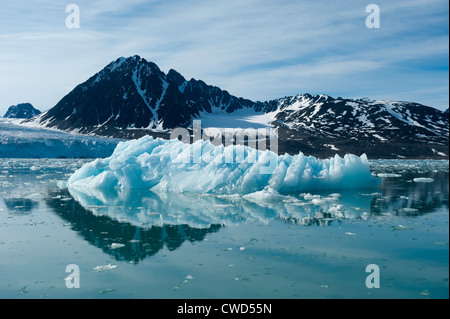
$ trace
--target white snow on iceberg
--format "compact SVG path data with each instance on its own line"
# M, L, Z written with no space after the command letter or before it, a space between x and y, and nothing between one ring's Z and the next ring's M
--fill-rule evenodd
M72 175L68 182L68 187L75 187L105 189L144 189L160 192L177 192L219 194L247 194L270 188L282 194L295 193L311 190L338 189L373 188L379 186L381 180L371 175L369 162L366 156L347 155L343 158L336 156L330 159L322 160L300 154L293 156L287 154L280 156L267 150L261 151L243 145L229 146L214 146L211 142L201 140L189 145L177 140L162 140L146 136L140 139L119 143L112 155L104 159L98 159L86 164ZM201 158L196 158L196 153Z

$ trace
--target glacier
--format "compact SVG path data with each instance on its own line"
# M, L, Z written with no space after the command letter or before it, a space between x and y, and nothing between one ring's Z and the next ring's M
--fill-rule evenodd
M176 139L166 140L145 136L139 139L119 143L111 156L107 158L100 158L84 165L71 176L67 183L68 187L76 188L125 190L130 189L144 189L162 193L170 192L224 195L235 194L243 195L270 190L271 194L290 194L315 190L352 189L377 188L382 181L370 173L370 164L365 154L360 157L350 154L321 160L301 153L297 155L278 155L268 150L263 151L244 145L215 145L207 140L200 140L192 144L186 144Z
M123 140L110 138L73 134L61 131L29 126L21 120L1 118L0 121L0 158L94 158L107 157L111 155L119 142Z

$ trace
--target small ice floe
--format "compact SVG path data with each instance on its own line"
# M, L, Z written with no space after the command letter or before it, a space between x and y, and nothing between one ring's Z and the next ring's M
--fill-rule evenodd
M108 264L108 265L97 266L93 268L93 270L99 272L106 271L110 271L115 269L119 266L115 265Z
M117 289L113 289L109 288L104 290L99 291L99 294L105 294L113 292L117 291L115 290Z
M310 200L319 199L322 197L319 195L313 195L309 193L305 194L302 194L302 196L303 196L305 200Z
M418 209L412 208L408 208L406 207L401 210L405 213L417 213L418 211Z
M315 198L311 200L311 203L317 206L320 206L325 204L328 202L324 199L320 198Z
M188 284L190 280L193 280L194 278L193 276L189 274L189 275L186 276L184 280L185 281L183 281L179 284Z
M121 248L125 246L126 245L118 243L115 243L111 244L111 249L116 249Z
M421 292L420 295L425 296L429 296L430 294L429 290L425 290Z
M399 174L389 173L381 173L377 175L378 177L387 178L396 178L401 177L403 176Z
M361 219L366 220L370 217L370 214L367 212L363 212L360 216Z
M362 193L359 195L364 196L379 196L382 194L378 192L373 192L375 193Z
M341 205L334 205L328 209L328 213L329 213L336 216L342 216L342 214L344 210L344 205L340 204Z
M351 236L355 236L358 234L350 232L346 232L345 235Z
M434 182L434 179L430 178L414 178L413 181L417 183L430 183Z

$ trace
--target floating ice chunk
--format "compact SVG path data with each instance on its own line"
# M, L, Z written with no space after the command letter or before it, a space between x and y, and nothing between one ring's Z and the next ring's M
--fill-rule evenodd
M317 206L323 205L327 203L328 202L324 199L319 198L315 198L311 200L312 204L316 205Z
M430 183L434 182L434 179L430 178L414 178L413 181L417 183Z
M97 266L93 268L93 270L99 272L104 271L108 271L116 269L119 266L115 265L108 264L108 265Z
M124 244L114 243L112 244L111 245L111 249L116 249L121 248L125 246Z
M292 197L283 195L278 192L272 188L268 188L261 191L251 193L243 196L243 198L251 202L258 203L270 202L287 200L288 199L295 199Z
M306 200L310 200L319 199L322 197L319 195L313 195L309 193L308 194L304 194L303 197Z
M119 143L114 152L109 158L96 160L85 165L71 176L68 182L68 187L76 187L100 189L150 189L157 192L177 192L223 194L247 194L271 188L281 194L297 193L302 191L319 190L367 188L379 187L380 180L370 174L370 164L366 156L347 155L343 158L337 155L331 159L321 160L301 154L293 156L287 154L279 156L269 151L261 151L243 145L229 146L215 146L209 141L200 140L190 146L178 140L162 140L146 136L140 139ZM200 154L200 157L193 156Z
M408 213L417 213L418 211L418 209L412 208L408 208L406 207L402 209L403 212Z
M401 177L403 176L399 174L389 173L381 173L376 176L380 177L384 177L393 178Z
M403 225L398 225L398 226L393 229L395 230L412 230L413 228Z
M344 211L344 206L340 204L341 205L334 205L328 209L328 213L332 214L333 215L338 217L342 216L342 212Z

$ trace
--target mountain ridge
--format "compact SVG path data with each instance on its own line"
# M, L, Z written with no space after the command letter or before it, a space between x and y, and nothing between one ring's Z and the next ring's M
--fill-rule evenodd
M421 156L435 157L436 153L448 155L449 118L448 114L437 109L414 102L388 101L378 101L365 98L357 99L334 98L324 94L318 95L302 94L261 102L233 96L227 91L195 79L186 80L180 73L171 68L166 74L154 63L135 55L128 58L121 57L110 63L99 72L77 86L51 109L32 120L42 126L78 133L113 137L134 138L149 134L167 138L169 132L175 127L190 127L194 119L210 118L217 119L212 125L217 124L223 117L240 119L229 125L236 127L244 123L266 127L277 128L280 133L281 150L289 153L308 152L312 154L329 154L318 149L343 152L354 150L356 146L363 148L376 144L373 155L377 152L384 156L412 157L411 151L392 153L383 151L390 143L403 146L399 149L409 149L404 145L430 144ZM341 141L351 142L355 147L345 147ZM338 143L341 142L341 148L326 146ZM246 114L246 121L242 121L241 112ZM310 141L315 141L316 145L312 145Z
M28 103L19 103L19 104L11 106L8 109L3 117L4 118L17 118L26 119L31 118L41 113L42 112L35 108L32 104Z

